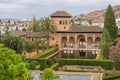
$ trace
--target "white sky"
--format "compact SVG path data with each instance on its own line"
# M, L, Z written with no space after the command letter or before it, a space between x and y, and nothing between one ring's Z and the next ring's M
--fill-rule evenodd
M107 5L111 4L112 6L116 5L120 5L120 0L0 0L0 18L10 18L27 19L31 19L34 15L39 19L41 17L49 16L49 15L58 10L64 10L68 12L73 15L73 16L78 15L82 13L87 13L91 11L103 9L107 7Z

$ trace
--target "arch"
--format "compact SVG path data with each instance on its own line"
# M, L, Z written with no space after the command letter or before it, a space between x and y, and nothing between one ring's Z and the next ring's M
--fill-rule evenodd
M92 37L88 37L87 39L87 43L88 45L92 45L93 42L93 38Z
M62 37L62 47L67 47L67 38L66 37Z
M70 37L69 40L70 45L68 46L71 48L73 48L75 43L75 38L74 37Z
M101 42L101 38L100 37L96 37L95 39L95 43L97 43Z
M77 42L79 45L79 47L85 48L85 36L83 35L79 35L77 38Z
M75 43L75 38L74 37L70 37L69 39L70 43Z

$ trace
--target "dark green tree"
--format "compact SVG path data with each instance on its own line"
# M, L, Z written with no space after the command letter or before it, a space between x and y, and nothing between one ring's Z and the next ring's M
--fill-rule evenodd
M111 5L109 5L106 11L105 15L104 28L103 31L104 29L105 30L106 28L106 32L107 31L109 35L106 36L110 36L110 41L115 41L117 37L118 29L118 27L117 27L115 18L113 9L112 9ZM103 35L104 36L107 35L104 33L104 30L103 33L102 37ZM105 38L105 37L103 37L104 38L101 40L105 41L107 39L103 39Z
M24 50L28 52L29 53L29 57L30 59L30 55L34 50L34 43L29 41L25 41L24 48Z
M109 5L106 11L105 15L104 26L102 36L102 41L100 45L101 52L107 60L109 54L109 50L110 46L112 46L115 42L117 38L118 28L117 28L115 19L114 12L111 6L112 5Z
M2 42L5 46L14 50L18 53L21 54L24 48L24 40L20 37L10 35L6 35L6 36L3 40L2 38Z
M51 34L56 32L56 28L52 20L48 17L43 17L45 18L41 18L40 23L40 31L44 36L45 34L46 40L47 43L45 44L47 44L47 48L49 48L49 39Z

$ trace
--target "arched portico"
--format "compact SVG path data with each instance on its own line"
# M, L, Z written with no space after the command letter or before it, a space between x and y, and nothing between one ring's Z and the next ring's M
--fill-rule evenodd
M67 38L66 37L62 37L62 46L63 48L67 47Z
M70 37L69 40L69 47L72 48L74 47L75 43L75 38L74 37Z
M77 42L79 46L79 48L85 48L86 46L85 40L85 36L83 35L79 35L77 38Z

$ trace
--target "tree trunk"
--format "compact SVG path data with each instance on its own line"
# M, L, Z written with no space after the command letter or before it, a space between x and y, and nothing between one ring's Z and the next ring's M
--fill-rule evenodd
M47 41L47 50L49 47L49 36L46 37Z

